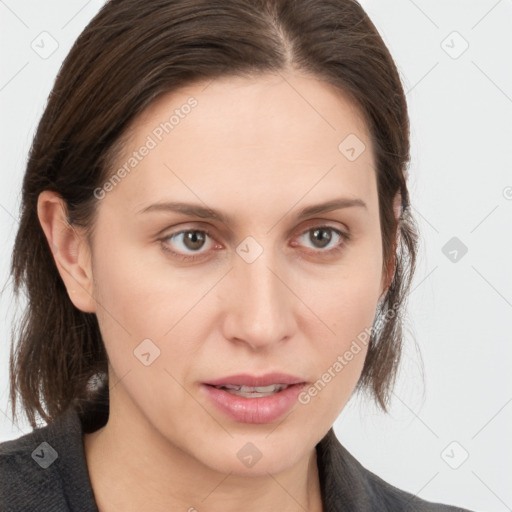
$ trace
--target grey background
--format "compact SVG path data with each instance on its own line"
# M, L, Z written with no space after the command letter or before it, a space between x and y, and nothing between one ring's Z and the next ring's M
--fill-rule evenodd
M339 439L360 462L388 482L428 500L455 504L477 511L512 511L512 388L510 374L512 355L511 333L512 321L512 125L512 0L449 1L367 0L361 2L384 38L397 62L407 93L412 127L412 159L409 179L413 208L421 228L422 244L418 269L409 304L410 335L390 415L386 416L358 398L349 403L334 426ZM0 442L31 431L27 424L13 425L8 416L8 354L14 310L8 272L9 261L17 225L21 181L31 140L60 64L82 29L102 6L104 1L51 0L47 2L0 0L0 153L2 185L0 189L0 278L4 290L0 298L3 327L0 338ZM419 369L419 358L411 337L418 341L425 369L425 387Z

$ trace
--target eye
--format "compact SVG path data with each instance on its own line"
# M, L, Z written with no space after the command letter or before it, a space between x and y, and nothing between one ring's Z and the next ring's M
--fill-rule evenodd
M190 229L174 233L161 239L163 249L171 253L175 256L184 260L192 260L202 256L208 250L200 251L206 245L206 240L212 238L207 230L196 230ZM183 252L175 251L169 248L167 241L171 241L178 250ZM194 253L198 253L198 255L192 254Z
M209 249L215 247L213 239L208 230L190 229L173 233L160 239L163 250L172 254L173 256L186 261L191 261L205 256ZM336 253L345 247L345 242L350 239L350 235L330 226L317 226L307 230L300 235L297 239L302 239L306 238L306 244L309 242L313 244L313 248L315 253L330 255ZM291 246L305 245L292 242ZM170 246L174 246L177 250L170 249ZM333 247L329 249L324 249L329 246Z
M344 247L346 241L350 238L349 235L336 228L328 226L318 226L309 229L300 235L299 239L305 239L306 244L311 242L313 250L314 248L316 252L331 254L340 250ZM331 246L331 248L325 248ZM298 245L294 243L293 245Z

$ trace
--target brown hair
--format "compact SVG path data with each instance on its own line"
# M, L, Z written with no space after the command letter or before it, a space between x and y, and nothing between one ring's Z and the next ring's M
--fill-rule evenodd
M95 314L78 311L69 298L37 216L38 195L44 190L55 190L66 202L69 223L93 232L97 202L94 191L112 173L111 162L129 125L156 97L193 82L224 76L255 77L263 73L293 69L308 73L335 86L355 103L366 120L375 156L385 272L392 261L395 269L389 289L377 311L376 320L392 308L393 312L372 332L364 367L356 389L367 391L385 412L394 384L402 347L402 311L414 271L418 238L416 225L410 213L405 171L409 160L409 124L406 101L396 66L379 33L356 0L112 0L107 2L78 38L61 67L33 141L22 187L21 217L10 264L17 298L23 284L29 299L19 331L13 331L10 359L10 395L14 419L18 394L25 414L34 428L36 412L48 423L72 403L80 409L105 398L105 386L93 393L88 383L93 376L107 374L107 357ZM400 192L403 209L398 224L393 213L393 198Z

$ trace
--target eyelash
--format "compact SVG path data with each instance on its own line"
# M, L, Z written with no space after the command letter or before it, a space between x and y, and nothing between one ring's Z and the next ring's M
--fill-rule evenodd
M346 244L351 239L351 235L331 226L323 225L318 225L310 228L302 232L298 237L299 238L312 231L319 229L332 231L341 238L341 242L335 247L329 250L314 250L312 251L322 256L334 256L344 249ZM208 229L185 229L168 235L160 239L162 249L173 256L184 261L193 261L204 257L204 253L196 254L198 255L188 256L171 250L164 242L178 235L191 232L198 232L204 234L213 239L212 235Z

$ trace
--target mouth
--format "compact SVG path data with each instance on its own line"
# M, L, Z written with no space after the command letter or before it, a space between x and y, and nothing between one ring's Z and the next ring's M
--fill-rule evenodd
M245 374L236 375L203 383L202 388L208 397L217 408L232 420L243 423L263 424L275 421L289 411L297 401L298 395L306 383L303 379L286 374L274 373L258 377Z
M284 390L291 386L290 385L284 384L273 384L266 386L256 386L234 385L212 386L216 388L223 390L233 395L248 398L254 398L271 396Z

